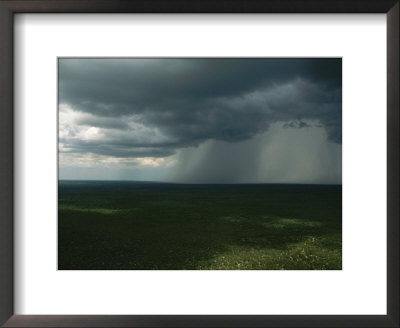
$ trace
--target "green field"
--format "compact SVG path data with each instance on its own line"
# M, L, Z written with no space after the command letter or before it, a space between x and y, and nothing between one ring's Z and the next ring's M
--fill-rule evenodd
M81 181L59 181L58 234L58 268L62 270L178 270L182 269L217 270L251 269L260 270L340 270L342 266L342 187L333 185L283 185L265 184L197 185L127 182Z

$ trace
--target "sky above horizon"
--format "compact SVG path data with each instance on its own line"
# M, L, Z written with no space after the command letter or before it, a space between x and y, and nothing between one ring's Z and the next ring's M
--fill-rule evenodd
M342 63L340 58L233 58L161 59L116 58L86 59L60 58L59 64L59 179L116 180L132 180L195 183L305 183L342 184Z

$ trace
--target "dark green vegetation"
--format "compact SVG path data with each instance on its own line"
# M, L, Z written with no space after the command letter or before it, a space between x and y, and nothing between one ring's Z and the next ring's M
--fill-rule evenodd
M341 269L342 258L341 231L342 186L248 184L244 185L196 185L120 182L59 181L59 254L58 261L59 269L216 269L260 269L264 270L285 269Z

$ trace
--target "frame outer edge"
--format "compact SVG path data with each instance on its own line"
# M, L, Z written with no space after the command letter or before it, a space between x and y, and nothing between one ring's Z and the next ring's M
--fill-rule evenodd
M65 327L87 328L92 327L138 327L136 328L155 327L197 328L204 327L229 327L236 328L247 327L296 328L323 328L348 327L357 328L377 328L379 327L392 328L399 327L384 315L377 315L366 316L352 315L348 316L344 315L309 315L305 316L299 315L290 316L280 315L257 315L253 316L239 315L14 315L6 323L3 327L14 328L20 327L31 328L43 327L47 328L54 327L60 328Z
M124 13L128 12L135 13L252 13L387 13L395 4L397 0L280 0L2 0L12 11L24 13Z
M398 1L397 4L387 13L387 246L387 312L388 316L396 327L399 327L399 227L399 39L399 31L400 27L399 20L400 5Z
M13 59L13 11L24 12L24 8L16 8L7 1L9 6L4 6L4 2L0 0L0 152L0 292L0 326L10 319L6 326L10 327L14 326L49 327L58 326L83 327L93 326L96 322L104 320L106 325L110 324L118 326L168 326L177 324L180 320L166 320L160 325L160 321L155 318L149 318L135 319L131 316L66 316L27 316L13 315L13 170ZM387 294L388 306L388 315L377 320L376 327L399 327L399 283L398 279L399 267L399 241L398 236L399 228L399 105L399 3L398 0L387 14L387 104L388 111L387 124L388 133L387 154L387 177L388 253L388 290ZM338 318L334 318L328 326L361 326L366 327L371 325L361 318L349 316L346 324ZM275 326L293 326L282 318L282 322ZM38 10L37 5L35 12L49 12L48 8L43 7ZM219 322L209 317L208 325ZM183 320L185 326L198 326L188 325L187 321ZM208 320L204 318L203 324L207 325ZM372 325L374 316L370 316ZM225 327L228 320L223 320ZM317 326L321 323L315 319ZM265 322L259 326L269 325ZM238 318L238 324L243 322ZM48 1L39 1L48 4Z
M4 323L13 313L13 210L13 59L13 13L0 2L0 109L0 292L0 325Z

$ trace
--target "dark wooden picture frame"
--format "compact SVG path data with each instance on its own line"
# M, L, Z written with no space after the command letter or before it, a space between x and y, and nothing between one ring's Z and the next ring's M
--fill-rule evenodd
M400 5L398 0L203 0L41 0L0 0L0 324L8 327L173 327L310 327L399 327L399 152L399 11ZM17 13L385 13L387 17L387 315L264 315L247 316L207 315L119 315L115 316L109 315L14 315L13 225L14 155L13 84L13 16Z

